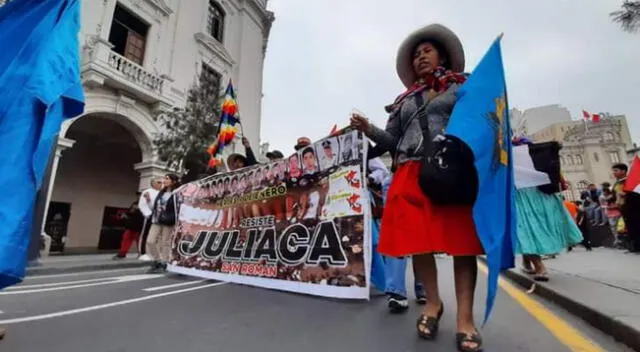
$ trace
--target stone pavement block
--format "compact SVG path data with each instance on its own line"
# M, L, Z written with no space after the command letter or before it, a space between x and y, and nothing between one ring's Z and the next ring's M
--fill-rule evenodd
M535 283L534 293L557 304L573 314L580 317L595 327L640 352L640 273L640 255L626 253L622 251L597 247L591 253L581 248L575 248L572 252L560 254L554 259L550 259L543 261L549 270L550 282L544 283L534 282L531 277L521 272L519 260L518 268L505 272L505 275L528 290Z
M607 248L595 248L591 253L579 247L577 247L571 252L557 256L555 259L545 260L545 263L551 270L576 276L640 294L640 276L637 269L640 268L640 255Z

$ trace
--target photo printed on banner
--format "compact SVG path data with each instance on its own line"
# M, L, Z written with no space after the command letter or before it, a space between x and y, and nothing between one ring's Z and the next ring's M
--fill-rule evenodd
M339 160L340 164L348 163L352 161L357 161L359 158L359 154L358 131L351 131L339 136L340 151L339 156L340 156Z
M318 156L320 163L320 168L322 172L327 171L339 165L339 143L337 137L332 137L320 141L315 144L316 148L318 152Z
M300 152L302 162L303 170L303 175L312 175L318 172L319 170L318 157L315 149L312 145L302 149Z

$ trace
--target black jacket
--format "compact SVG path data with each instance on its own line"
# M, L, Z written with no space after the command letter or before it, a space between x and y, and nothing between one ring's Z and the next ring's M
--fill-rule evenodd
M144 217L140 210L136 207L131 207L124 215L124 228L136 232L141 232L143 227L144 221Z

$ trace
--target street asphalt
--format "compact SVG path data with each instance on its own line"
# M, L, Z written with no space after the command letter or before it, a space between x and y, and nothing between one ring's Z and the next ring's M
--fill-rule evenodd
M0 292L0 325L8 329L7 337L0 344L1 352L103 352L262 351L355 352L454 351L455 305L451 258L438 259L440 283L445 304L445 310L437 342L422 341L416 337L415 324L420 308L414 304L406 315L392 315L387 313L384 297L377 297L368 302L340 301L173 275L148 275L140 268L29 277L24 283ZM485 351L630 351L612 339L558 308L503 282L491 319L481 331L485 340ZM483 311L486 276L481 271L477 293L476 317L480 324Z

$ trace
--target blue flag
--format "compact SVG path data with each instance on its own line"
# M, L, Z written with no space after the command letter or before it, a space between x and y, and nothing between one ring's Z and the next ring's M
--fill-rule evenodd
M0 289L20 282L24 278L36 194L42 183L48 159L63 120L80 115L84 109L84 97L81 84L78 34L80 26L79 0L13 0L0 8L0 45L4 48L0 60L0 140L4 141L0 155L0 183L5 191L3 200L0 204L0 283Z
M497 38L469 78L458 91L458 98L445 133L459 138L471 148L474 154L479 184L477 199L473 209L473 216L477 232L486 254L489 271L487 300L484 321L487 321L495 300L499 275L502 270L514 267L515 262L514 247L516 232L514 175L511 151L511 130L509 120L505 79L500 42L501 38Z

